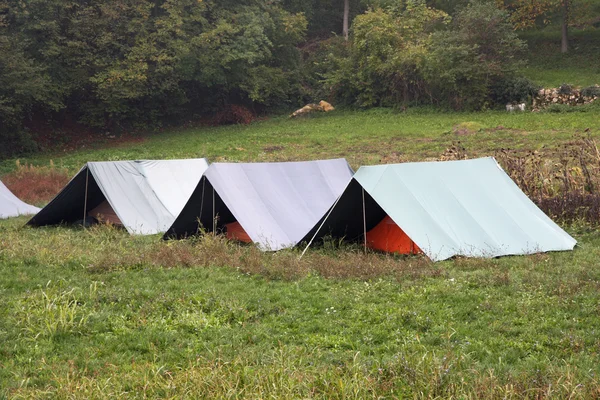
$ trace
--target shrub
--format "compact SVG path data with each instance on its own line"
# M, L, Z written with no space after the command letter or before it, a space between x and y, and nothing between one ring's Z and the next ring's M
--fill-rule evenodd
M219 111L216 114L212 120L212 124L217 125L244 124L248 124L255 120L255 117L253 113L245 107L241 105L232 104L225 106Z
M446 21L447 15L440 11L429 8L423 1L416 0L407 2L405 8L378 8L356 17L353 23L353 35L346 54L332 58L330 62L331 68L325 74L325 84L333 89L333 94L338 98L347 99L360 107L387 106L414 101L419 102L425 98L431 102L421 71L428 49L432 30L440 23Z
M558 90L558 94L563 95L568 95L572 94L573 90L573 86L569 84L564 83L562 84L561 84Z
M529 102L539 91L540 87L530 80L524 77L505 77L498 80L492 84L490 97L494 103L502 105L513 102Z
M498 161L515 182L545 213L561 222L570 223L584 221L592 226L598 226L600 222L600 151L596 142L591 136L578 136L561 150L558 163L548 163L544 154L536 151L531 151L524 153L504 149L495 154Z
M590 86L582 89L581 91L581 95L583 96L590 97L600 97L600 86L598 85L593 85L595 86Z
M492 88L504 80L512 80L519 64L516 56L526 48L525 43L519 39L508 19L508 13L500 10L492 3L473 3L458 12L449 30L436 32L432 38L432 46L426 70L426 76L439 92L441 96L455 108L481 109L486 107L489 101L494 98Z
M28 131L21 129L7 129L5 131L0 129L0 160L18 155L23 155L37 151L39 147Z

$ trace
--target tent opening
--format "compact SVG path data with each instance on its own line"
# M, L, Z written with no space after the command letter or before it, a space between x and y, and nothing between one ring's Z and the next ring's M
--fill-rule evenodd
M87 215L94 218L102 223L107 223L119 226L123 226L123 224L115 212L106 199L99 204L99 205L88 212Z
M239 222L235 221L231 223L225 224L226 230L226 235L227 239L233 240L237 240L246 243L252 243L252 240L247 233L243 228Z
M379 250L387 252L403 254L418 254L423 252L421 250L410 238L387 214L374 228L367 232L366 238L367 246L372 249Z

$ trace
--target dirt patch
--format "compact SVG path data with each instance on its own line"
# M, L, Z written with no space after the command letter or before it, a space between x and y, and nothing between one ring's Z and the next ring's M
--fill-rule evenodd
M266 153L272 153L280 151L286 149L284 148L286 147L277 145L275 146L267 146L263 148L263 151Z
M501 125L498 126L493 128L491 128L485 129L485 132L490 133L500 133L519 134L524 134L528 133L523 130L507 128Z
M479 132L482 132L484 127L479 123L469 121L471 122L463 122L456 125L452 127L452 133L459 136L473 135Z

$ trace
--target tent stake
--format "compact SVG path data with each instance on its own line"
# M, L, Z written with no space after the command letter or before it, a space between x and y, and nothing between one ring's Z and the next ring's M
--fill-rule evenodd
M83 220L83 226L85 229L86 225L87 203L88 192L89 172L89 166L86 170L86 181L85 190L84 201Z
M362 196L363 216L363 220L364 240L364 249L365 255L367 252L367 240L366 233L367 235L366 226L366 212L365 199L364 188L362 188Z
M342 196L341 194L336 200L335 202L323 220L323 221L301 254L299 258L300 259L301 259L312 243L315 238L318 234L325 223L329 217L335 207Z

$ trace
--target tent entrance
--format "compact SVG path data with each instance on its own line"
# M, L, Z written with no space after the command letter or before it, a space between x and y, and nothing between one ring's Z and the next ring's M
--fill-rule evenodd
M387 252L403 254L418 254L423 252L421 250L410 238L387 214L376 226L367 232L366 237L366 243L368 248Z
M94 218L102 223L107 223L119 226L123 226L123 224L115 212L106 199L99 204L99 205L88 212L87 215Z

